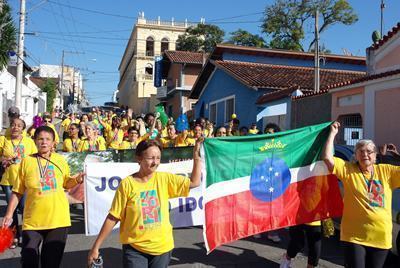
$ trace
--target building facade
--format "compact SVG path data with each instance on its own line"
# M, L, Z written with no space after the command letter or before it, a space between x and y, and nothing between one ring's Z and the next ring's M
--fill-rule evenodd
M119 68L120 78L118 86L118 93L117 97L119 105L129 106L137 114L150 112L159 101L156 99L157 89L154 85L154 73L155 57L160 55L167 50L175 50L178 36L184 34L187 28L196 25L185 22L176 22L172 19L171 21L153 20L146 19L143 12L141 12L133 29L121 61Z
M386 143L394 143L399 149L400 143L400 120L398 116L400 99L400 23L399 23L381 39L366 50L367 58L367 67L368 75L362 78L332 86L330 90L332 94L332 120L339 120L342 126L339 135L339 142L346 144L354 140L364 138L371 139L375 141L377 145L382 145Z
M83 86L83 77L79 69L72 66L63 66L55 65L41 64L33 69L36 69L32 74L33 77L45 79L45 78L58 79L58 89L54 103L54 107L58 106L66 109L70 104L74 105L83 104L87 104L87 100Z
M290 129L292 117L292 97L313 92L314 88L314 57L312 53L260 48L238 46L226 44L219 44L209 57L196 82L193 86L190 97L198 100L195 106L196 117L207 117L218 126L225 125L234 112L240 121L240 126L249 126L255 122L259 129L263 129L267 123L276 123L283 129ZM320 69L321 90L332 84L365 76L366 65L364 57L358 57L335 55L324 55L325 60Z
M182 114L186 114L189 120L194 119L192 109L197 101L196 99L191 99L188 97L193 86L208 56L206 53L199 52L177 51L165 51L162 56L163 56L161 68L161 86L157 88L157 99L163 104L168 115L176 119Z

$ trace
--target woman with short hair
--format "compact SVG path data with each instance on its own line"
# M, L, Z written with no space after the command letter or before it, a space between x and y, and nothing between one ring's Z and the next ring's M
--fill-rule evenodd
M376 164L377 149L373 141L369 140L360 140L355 147L355 155L356 163L348 162L333 156L333 149L334 139L339 130L340 122L334 122L330 128L330 132L323 151L322 157L327 166L329 171L336 175L340 179L343 184L344 192L344 206L341 224L341 233L340 238L345 244L345 261L346 267L372 267L376 268L383 267L387 254L392 245L392 190L400 187L400 167L386 164Z
M203 139L198 139L193 151L193 166L190 179L179 175L157 171L161 158L162 145L156 140L141 141L136 148L136 157L139 164L139 171L122 180L116 192L109 213L95 242L89 253L88 260L89 267L97 257L98 259L100 246L116 224L120 221L120 240L123 245L123 267L145 268L149 267L158 268L168 266L174 246L172 226L169 220L169 204L168 199L189 195L189 189L200 185L201 174L200 145Z

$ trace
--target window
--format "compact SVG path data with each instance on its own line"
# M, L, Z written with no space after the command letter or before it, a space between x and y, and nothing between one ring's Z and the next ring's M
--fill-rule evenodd
M161 41L161 53L165 52L164 51L169 49L169 40L167 38L163 38Z
M212 122L217 122L217 103L213 103L215 104L210 104L209 107L210 107L209 114L209 120Z
M148 37L146 40L146 56L154 56L154 39L152 37Z
M231 119L232 114L234 114L235 113L234 108L234 98L230 98L225 101L225 121L227 121Z
M354 145L361 139L363 139L363 137L362 118L360 114L345 114L347 115L342 115L338 117L338 121L340 122L341 126L339 129L339 132L337 136L337 140L336 140L338 144L353 145Z
M145 70L145 74L148 75L153 75L153 65L149 63L147 64L146 65Z

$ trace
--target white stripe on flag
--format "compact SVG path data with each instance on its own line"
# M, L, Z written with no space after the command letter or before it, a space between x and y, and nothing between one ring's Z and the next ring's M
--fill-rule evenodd
M204 204L213 200L226 196L248 191L250 190L250 176L246 176L244 177L238 178L226 181L215 183L208 187L203 192L203 200ZM322 161L318 161L307 166L292 168L290 169L291 175L291 183L299 182L313 176L322 176L330 174L324 162Z

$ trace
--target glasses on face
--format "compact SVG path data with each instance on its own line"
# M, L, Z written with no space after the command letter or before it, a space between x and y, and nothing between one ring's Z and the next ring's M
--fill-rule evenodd
M373 150L359 150L359 153L362 155L366 153L368 155L376 154L375 153L375 151Z
M52 121L48 120L44 120L45 123L50 123Z
M221 135L223 134L226 134L226 132L220 132L216 133Z
M128 134L133 135L138 135L138 133L136 132L131 132Z

